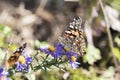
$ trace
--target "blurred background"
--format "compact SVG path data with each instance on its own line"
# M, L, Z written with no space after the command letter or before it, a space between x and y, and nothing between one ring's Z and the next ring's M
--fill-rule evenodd
M81 67L76 70L72 70L70 67L66 67L64 71L54 67L54 72L53 70L49 70L47 77L44 71L38 71L28 75L23 75L19 76L16 74L13 78L13 80L17 80L15 79L22 80L30 80L29 77L33 80L119 80L120 74L120 0L0 0L0 52L3 53L7 49L9 44L11 44L10 48L12 52L13 51L14 51L17 45L21 45L26 42L28 43L29 47L29 51L31 54L33 49L37 49L41 46L38 45L45 44L52 44L52 45L57 41L58 37L62 35L67 28L67 26L72 19L77 16L80 16L82 19L82 29L83 29L85 33L86 45L86 52L83 57L78 58L78 62L81 62L80 66ZM0 58L1 60L2 58L2 54Z

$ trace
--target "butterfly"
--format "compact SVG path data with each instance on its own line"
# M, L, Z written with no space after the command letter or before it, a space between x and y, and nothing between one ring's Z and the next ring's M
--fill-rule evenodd
M83 29L81 27L82 21L80 17L75 17L77 18L74 18L72 22L70 22L67 28L67 29L63 35L64 36L59 37L58 41L62 44L63 44L66 49L69 49L79 54L79 55L83 55L84 54L86 45L85 42Z
M19 49L14 52L12 56L11 55L7 61L10 67L14 66L16 62L17 62L23 51L26 47L26 43L24 43L23 46L19 47Z

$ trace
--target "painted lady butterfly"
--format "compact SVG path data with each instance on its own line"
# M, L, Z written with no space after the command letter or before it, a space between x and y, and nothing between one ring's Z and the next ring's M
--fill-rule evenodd
M7 62L8 62L8 63L10 67L14 66L16 62L17 62L23 51L26 47L26 43L24 44L22 45L24 46L19 47L19 49L12 54L14 55L10 56L10 57Z
M72 22L70 22L67 28L67 29L62 37L58 37L60 38L58 39L61 44L63 44L66 49L69 49L79 54L79 55L83 55L83 54L85 51L85 46L86 48L85 44L85 40L83 34L84 34L82 28L81 27L82 21L80 17L75 17L77 18L74 18Z

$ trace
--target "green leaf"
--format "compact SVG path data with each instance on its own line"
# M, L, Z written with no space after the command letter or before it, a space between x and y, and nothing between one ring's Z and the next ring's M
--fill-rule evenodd
M114 0L111 2L111 6L116 9L119 10L120 10L120 0Z
M4 25L0 25L0 32L3 32L5 26Z
M116 58L120 61L120 50L117 48L113 48L113 51Z
M9 37L11 32L11 30L8 26L2 25L0 25L0 32L4 34L6 36L4 37Z
M83 58L84 62L89 62L87 63L92 64L98 60L102 59L101 58L100 54L100 50L97 48L96 48L92 45L88 44L88 45L85 56Z
M1 48L4 44L4 39L2 35L0 38L0 46Z
M113 67L109 67L102 75L101 77L108 78L109 78L114 75L115 69Z
M15 51L16 51L17 47L17 45L13 44L10 46L10 50Z
M120 48L120 39L117 35L115 38L115 41Z
M50 46L47 42L40 42L39 40L35 40L35 46L38 48L44 48Z

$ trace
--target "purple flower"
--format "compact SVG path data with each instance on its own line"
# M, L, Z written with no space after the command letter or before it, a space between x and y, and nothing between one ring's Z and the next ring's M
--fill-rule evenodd
M32 61L33 60L32 57L27 57L26 60L26 64L29 65Z
M25 58L24 56L20 56L19 61L15 64L17 65L16 70L19 71L23 72L26 71L28 72L29 70L29 66L28 68L29 65L32 61L32 57L27 57Z
M75 56L77 59L78 55L78 54L72 51L65 51L65 54L68 58L70 61L71 56Z
M46 53L46 54L50 54L52 51L49 50L49 48L40 48L40 51Z
M40 51L45 52L45 53L50 55L55 58L59 58L62 57L63 52L64 48L65 47L61 44L58 43L53 46L51 46L47 48L41 49L40 47Z
M76 62L76 60L78 56L75 52L71 51L67 52L67 50L65 53L69 61L69 63L70 63L72 68L75 69L79 67L78 65L81 63Z
M77 66L81 64L75 61L73 62L69 62L71 65L73 69L76 69L80 66Z
M0 67L0 80L9 80L9 78L7 78L8 73L5 69Z
M78 54L77 54L73 51L72 51L69 49L64 48L64 46L62 44L58 43L53 46L47 47L49 48L43 48L45 49L41 48L40 47L40 51L50 55L56 59L56 58L60 58L64 55L66 55L68 59L68 61L71 65L73 69L75 69L80 66L77 66L81 63L76 62L76 60L78 56Z
M8 75L8 73L4 68L0 68L0 75Z
M16 63L16 70L19 71L23 72L26 71L28 72L29 70L29 66L32 61L32 57L28 57L24 56L25 54L25 50L23 50L21 55L19 57L18 61Z
M19 62L17 62L17 65L16 70L18 71L25 72L23 71L28 71L29 70L28 65L24 64L22 64Z

